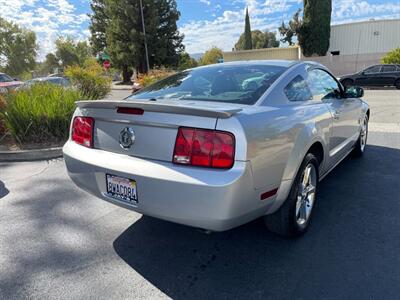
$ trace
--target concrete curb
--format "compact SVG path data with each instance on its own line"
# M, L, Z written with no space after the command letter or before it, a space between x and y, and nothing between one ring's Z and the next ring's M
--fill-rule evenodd
M7 151L0 151L0 162L18 162L25 161L46 160L53 159L57 158L62 157L62 147L55 147L53 148L41 149L29 150Z

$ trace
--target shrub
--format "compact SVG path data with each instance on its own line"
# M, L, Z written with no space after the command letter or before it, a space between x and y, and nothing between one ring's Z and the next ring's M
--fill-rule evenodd
M165 78L169 76L174 74L175 72L170 70L164 69L156 69L152 70L146 74L141 74L138 76L138 80L139 84L143 87L145 87L155 82Z
M204 54L200 59L199 64L202 65L206 65L218 63L220 59L223 59L223 53L221 49L214 46L211 49L207 50Z
M382 63L385 64L400 64L400 48L397 48L387 53L382 59Z
M0 118L4 119L7 128L14 139L20 143L34 143L51 142L57 143L66 140L68 136L70 120L75 108L75 102L81 98L81 94L78 91L49 84L37 84L28 89L12 92L6 95L6 106L0 113Z
M78 88L84 98L89 99L102 99L110 92L111 88L111 77L104 75L102 67L100 66L94 58L91 58L86 60L83 67L77 66L78 65L67 67L65 70L65 75L71 80L72 84Z

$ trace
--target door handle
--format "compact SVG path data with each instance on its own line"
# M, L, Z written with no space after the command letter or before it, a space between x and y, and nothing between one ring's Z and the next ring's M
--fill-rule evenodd
M340 116L340 111L336 110L334 110L333 113L333 118L336 120L338 120Z

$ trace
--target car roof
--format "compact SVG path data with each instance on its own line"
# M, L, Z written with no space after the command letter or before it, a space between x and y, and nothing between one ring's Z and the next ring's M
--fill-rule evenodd
M31 80L34 81L44 81L48 80L61 79L65 79L62 77L38 77L40 78L35 78Z
M213 64L204 66L200 66L199 68L211 68L218 67L216 68L226 67L247 66L258 66L262 65L269 66L279 66L288 68L296 64L300 63L300 61L288 60L245 60L243 61L236 61L220 63Z

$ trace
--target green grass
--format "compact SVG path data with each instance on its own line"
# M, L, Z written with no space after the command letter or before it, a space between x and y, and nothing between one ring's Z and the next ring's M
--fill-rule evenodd
M6 97L6 105L0 112L0 118L3 118L6 127L15 140L21 144L28 143L56 143L65 141L68 137L71 117L75 108L75 101L82 98L81 93L75 90L48 84L37 84L28 89L9 93Z

